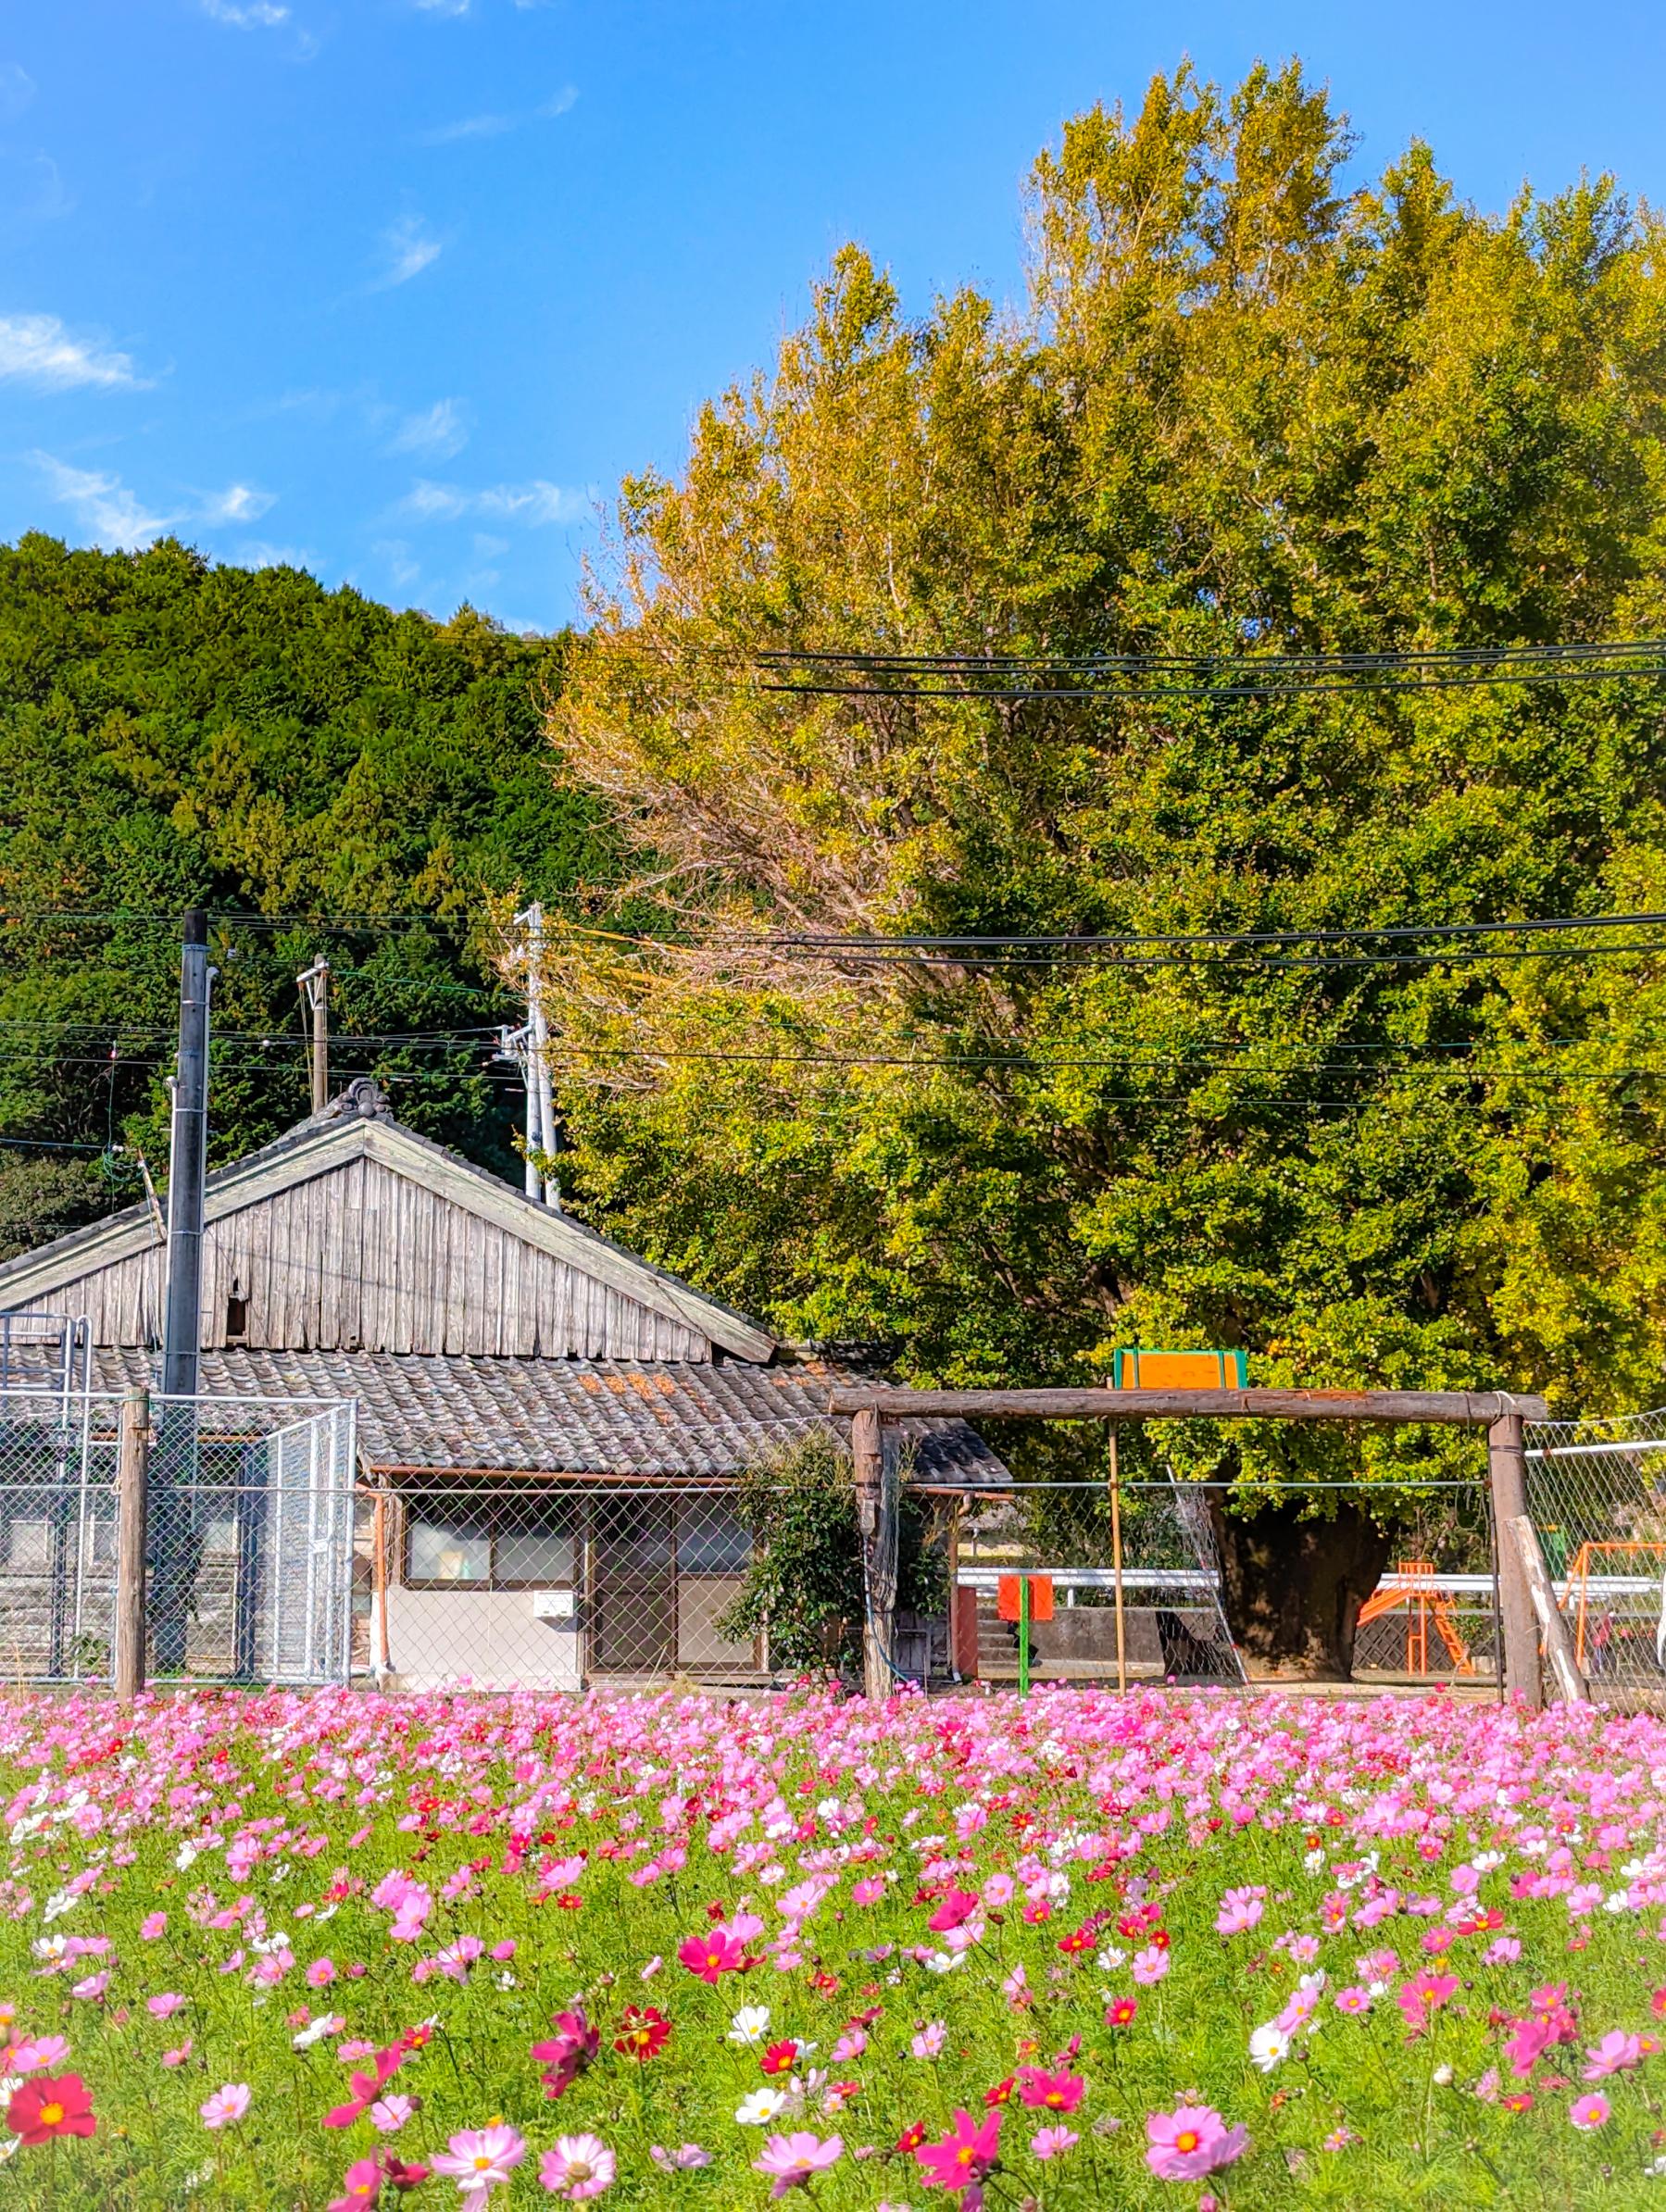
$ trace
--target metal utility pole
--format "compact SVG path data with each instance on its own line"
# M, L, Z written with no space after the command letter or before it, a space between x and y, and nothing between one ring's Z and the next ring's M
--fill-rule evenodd
M169 1256L164 1342L163 1393L169 1396L195 1395L198 1379L204 1193L206 1171L210 969L208 965L207 912L194 908L184 917L177 1071L173 1092L169 1187Z
M544 1010L542 968L545 919L541 903L534 902L515 919L526 928L525 946L528 967L528 1150L536 1149L553 1162L557 1143L549 1057L549 1032ZM552 1210L560 1211L559 1177L553 1171L541 1179L542 1202ZM528 1194L535 1197L541 1194L529 1179ZM533 1139L534 1104L538 1135Z
M173 1082L168 1212L168 1263L162 1382L149 1595L157 1669L178 1673L185 1665L190 1610L201 1543L194 1509L195 1430L194 1398L198 1389L207 1138L210 988L214 972L208 962L207 912L194 908L184 917L177 1072Z
M302 992L311 1018L309 1057L311 1083L311 1110L315 1116L323 1110L329 1100L328 1048L329 1044L329 985L331 971L329 961L320 955L308 969L296 977L296 983Z

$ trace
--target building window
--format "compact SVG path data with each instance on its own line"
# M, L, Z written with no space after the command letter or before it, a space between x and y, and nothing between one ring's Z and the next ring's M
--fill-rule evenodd
M405 1581L409 1587L432 1589L525 1590L572 1585L576 1580L579 1550L575 1504L559 1494L530 1488L522 1492L475 1493L457 1491L416 1493L406 1502Z

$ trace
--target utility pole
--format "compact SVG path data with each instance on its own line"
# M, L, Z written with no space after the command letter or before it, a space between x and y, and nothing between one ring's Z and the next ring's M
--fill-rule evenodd
M528 968L528 1150L536 1149L552 1162L558 1148L549 1060L549 1033L544 1008L542 971L545 921L542 905L536 901L515 919L526 928L525 946ZM553 1171L542 1178L541 1192L544 1204L552 1210L560 1211L559 1177ZM538 1134L535 1146L532 1135L534 1103ZM529 1182L528 1194L536 1197L541 1193Z
M200 1544L193 1506L195 1431L194 1398L198 1391L209 1039L209 999L213 972L208 963L207 912L196 908L184 916L177 1070L172 1088L168 1218L169 1231L160 1431L150 1593L156 1665L160 1672L179 1672L185 1664L189 1613Z
M524 1170L524 1192L528 1198L539 1204L543 1197L543 1180L534 1156L543 1149L540 1124L540 1103L531 1048L531 1025L516 1029L506 1027L499 1030L498 1056L514 1064L522 1075L525 1097L526 1127Z
M311 1016L309 1056L311 1084L311 1109L314 1116L321 1112L329 1102L328 1048L329 1039L329 985L331 970L329 961L320 955L296 980Z

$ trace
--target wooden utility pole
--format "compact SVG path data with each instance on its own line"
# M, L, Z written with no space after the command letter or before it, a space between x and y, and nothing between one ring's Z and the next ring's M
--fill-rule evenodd
M1504 1646L1504 1676L1507 1691L1522 1697L1531 1710L1542 1709L1544 1699L1538 1651L1538 1635L1528 1581L1514 1524L1528 1518L1522 1414L1507 1401L1488 1428L1488 1469L1497 1550Z
M112 1663L114 1691L119 1700L130 1704L145 1686L146 1569L145 1556L150 1435L149 1391L141 1385L126 1392L120 1414L118 1481L117 1570Z
M329 961L321 956L295 980L310 1014L309 1060L311 1085L311 1110L315 1115L322 1111L329 1102L329 985L331 971Z

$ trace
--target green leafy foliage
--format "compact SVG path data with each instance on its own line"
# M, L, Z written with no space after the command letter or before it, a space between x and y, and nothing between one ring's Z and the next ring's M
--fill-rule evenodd
M514 1091L492 1067L487 1034L513 1007L494 970L482 925L487 893L561 899L608 864L595 802L552 786L538 716L560 683L567 640L513 637L466 606L447 623L390 610L291 569L218 569L172 541L134 556L74 550L33 533L0 552L0 1138L44 1138L86 1149L46 1156L0 1148L0 1243L12 1251L141 1193L135 1148L166 1175L166 1070L177 1009L179 914L189 905L271 918L269 929L214 928L215 1006L211 1144L217 1161L238 1156L306 1115L309 1103L295 974L322 951L332 961L333 1080L370 1072L389 1087L402 1118L510 1173ZM328 936L292 916L345 922ZM439 1050L416 1033L459 1032Z
M1592 1407L1658 1401L1666 1358L1665 971L1646 931L1620 956L1577 931L1525 957L1386 957L1373 928L1666 908L1661 685L1643 681L1226 698L1164 691L1024 702L795 691L758 653L1304 654L1654 636L1666 628L1666 290L1659 223L1603 179L1487 217L1460 203L1420 144L1370 184L1351 182L1347 125L1294 64L1223 94L1184 70L1156 81L1137 116L1097 107L1068 123L1032 177L1030 306L1009 317L966 292L909 320L885 275L854 246L840 254L773 370L703 412L681 478L627 485L617 580L551 713L570 772L619 808L669 948L656 953L575 935L560 948L565 1105L587 1202L621 1237L802 1337L886 1343L908 1376L946 1383L1096 1380L1129 1343L1243 1346L1267 1383L1534 1387ZM778 935L1316 931L1355 932L1331 957L1177 949L1166 956L863 961L780 946ZM1461 1436L1244 1431L1234 1450L1246 1483L1434 1471ZM1165 1438L1183 1466L1219 1463L1218 1435Z

